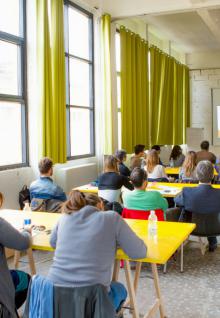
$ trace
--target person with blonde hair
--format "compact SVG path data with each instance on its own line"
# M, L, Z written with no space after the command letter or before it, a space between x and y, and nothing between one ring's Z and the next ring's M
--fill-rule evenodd
M196 153L193 151L189 151L186 156L182 167L179 174L179 180L182 181L197 181L196 169L197 157Z
M48 278L55 284L70 287L79 287L92 286L98 284L105 286L111 300L117 310L121 302L126 299L127 292L123 285L119 283L111 283L112 269L118 245L119 245L131 259L145 258L147 249L143 241L139 238L136 235L122 218L115 211L100 211L101 199L92 195L87 196L76 190L70 192L69 198L63 205L62 215L52 232L50 240L50 244L55 249L55 253L53 263L49 271Z
M5 248L8 248L21 251L29 248L31 244L31 234L29 230L24 230L20 232L13 227L6 221L2 218L0 218L0 314L2 311L3 317L18 318L17 309L19 309L26 300L30 276L26 273L22 271L16 270L11 270L9 271L5 254ZM0 208L2 207L3 201L3 196L0 192Z
M99 176L98 180L98 184L99 196L106 200L110 201L108 202L118 201L119 199L120 194L122 186L123 186L130 190L133 190L134 188L127 177L120 175L118 167L118 161L116 157L112 155L110 155L105 158L104 167L104 173Z
M146 160L146 164L144 168L148 175L148 180L150 180L165 179L162 181L168 181L168 177L165 172L165 170L163 166L159 164L159 156L157 151L153 149L148 151Z

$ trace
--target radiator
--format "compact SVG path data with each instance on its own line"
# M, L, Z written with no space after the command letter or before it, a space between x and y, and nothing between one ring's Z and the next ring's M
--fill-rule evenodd
M66 193L68 193L71 189L82 185L87 184L97 179L98 169L97 164L95 163L91 163L89 164L80 165L76 166L62 167L56 169L54 177L56 183L63 188Z

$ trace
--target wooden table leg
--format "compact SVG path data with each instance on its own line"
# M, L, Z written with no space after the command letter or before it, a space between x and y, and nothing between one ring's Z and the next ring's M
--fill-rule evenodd
M21 252L16 250L14 252L14 268L17 269L18 269L19 262L21 254Z
M163 304L161 294L159 283L159 279L158 275L157 266L156 264L151 264L152 268L152 270L154 281L155 288L157 297L159 301L159 305L160 315L161 318L165 318L165 313Z
M119 272L120 266L120 262L119 260L115 260L114 265L114 267L112 277L112 281L118 281Z
M136 262L136 268L134 280L134 289L136 295L137 291L139 280L141 269L142 263L140 262Z
M131 274L130 265L129 261L127 260L124 261L125 268L125 272L127 285L130 301L130 302L132 309L132 314L133 318L139 318L139 314L137 305L136 301L136 297L135 292L134 285Z
M29 262L30 269L31 273L32 276L36 274L36 269L34 260L32 248L28 248L30 249L27 249L27 254Z

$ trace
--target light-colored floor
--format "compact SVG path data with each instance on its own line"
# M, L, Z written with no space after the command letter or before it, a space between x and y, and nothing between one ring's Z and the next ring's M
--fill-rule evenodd
M168 267L167 274L163 274L162 269L159 267L159 272L160 284L166 312L167 318L220 318L220 245L214 253L208 252L202 257L198 244L192 243L184 248L184 273L180 273L179 266L179 260L169 262ZM151 304L154 298L154 288L150 267L148 264L147 267L141 271L141 276L138 291L138 302L142 315ZM38 274L47 275L50 266L52 262L53 253L36 251L35 250L34 255ZM124 274L123 270L120 270L120 281L125 282ZM26 263L21 263L20 268L28 271L28 267ZM129 313L125 313L125 317L131 317ZM25 262L25 256L21 259ZM157 314L155 318L160 317Z

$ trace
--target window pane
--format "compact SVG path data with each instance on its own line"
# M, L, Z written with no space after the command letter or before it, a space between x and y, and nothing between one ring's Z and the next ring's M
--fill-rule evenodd
M117 77L117 107L120 108L121 108L121 79L119 75Z
M19 46L4 41L0 41L0 92L1 94L20 95L20 90L19 85L20 83L18 67L19 67L19 62L20 50Z
M120 35L117 31L116 34L116 39L115 37L116 41L116 71L119 72L121 71L121 67L120 54Z
M90 92L89 86L90 78L90 65L87 63L74 59L70 59L70 71L69 69L70 75L70 104L73 105L81 106L85 106L89 107L90 105L90 96L89 92Z
M6 32L15 35L19 36L20 35L19 24L20 23L19 18L19 11L20 1L18 0L0 0L0 31Z
M74 108L70 108L70 128L71 150L71 156L76 156L81 155L88 154L91 152L90 145L90 133L91 129L90 124L90 111L88 110Z
M73 8L69 7L69 53L76 56L83 58L88 59L90 58L89 49L89 23L90 19L82 13L81 13L77 10Z
M121 149L122 145L121 138L121 113L119 110L118 115L118 149Z
M17 103L4 102L0 102L0 149L2 149L0 159L0 166L13 164L22 163L22 142L21 119L21 105Z

